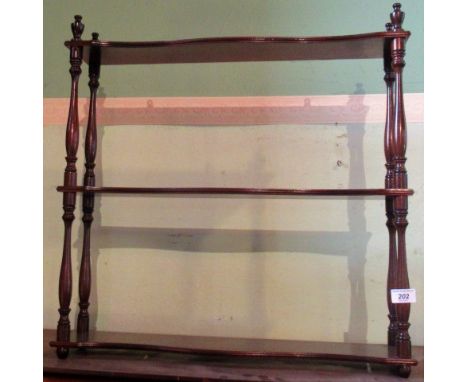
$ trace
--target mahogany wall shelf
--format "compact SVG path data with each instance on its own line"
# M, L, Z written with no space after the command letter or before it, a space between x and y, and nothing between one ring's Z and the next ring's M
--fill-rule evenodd
M172 41L124 42L100 41L97 33L92 33L92 40L80 40L84 27L81 16L76 16L72 25L73 39L64 43L70 52L71 94L66 133L66 165L63 185L56 189L63 194L65 234L59 284L60 317L58 323L56 340L49 343L56 348L58 358L67 358L70 348L102 348L131 349L240 356L298 357L378 363L392 365L400 376L409 377L411 366L417 363L412 357L410 336L408 335L410 303L391 303L390 290L410 288L406 260L405 232L407 224L408 198L414 192L407 187L406 156L406 126L403 99L402 71L404 67L405 44L411 33L402 29L403 15L400 4L396 3L390 16L391 22L386 24L386 31L346 36L314 37L228 37L193 39ZM385 196L386 223L389 236L389 256L387 286L388 323L388 345L329 344L306 341L284 341L177 336L145 335L110 333L90 333L88 312L91 280L90 263L90 237L93 218L94 198L96 193L131 194L185 194L308 197L331 196ZM383 59L384 78L387 90L387 115L384 133L384 147L387 171L383 188L371 189L285 189L162 187L96 186L94 170L97 145L96 120L96 96L101 65L194 63L248 61L364 59L378 58ZM79 309L76 338L71 337L69 316L72 290L71 235L77 193L83 196L83 211L84 237L79 280ZM82 61L88 62L90 92L89 115L84 148L86 162L83 185L78 187L76 166L79 130L78 115L78 84Z

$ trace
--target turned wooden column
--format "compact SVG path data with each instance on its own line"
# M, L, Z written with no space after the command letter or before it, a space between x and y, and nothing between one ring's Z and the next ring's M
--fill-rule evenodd
M64 212L63 217L65 228L63 250L59 282L59 301L60 305L59 312L60 316L57 328L57 341L61 341L66 342L70 340L70 323L69 318L72 287L71 252L71 230L74 217L74 213L76 198L76 192L65 192L63 195L63 208ZM79 139L78 98L78 83L81 72L82 54L81 48L75 47L70 47L70 53L71 92L66 134L66 166L64 174L64 187L72 187L76 186L77 176L76 169L77 151ZM84 27L81 21L82 17L77 15L71 26L74 41L80 40ZM65 358L68 354L68 348L57 347L57 355L61 358Z
M393 38L391 45L392 68L395 74L395 104L393 130L392 128L393 138L394 168L394 188L407 188L407 173L405 165L406 159L405 155L406 151L407 136L403 97L403 90L402 75L405 64L404 58L405 52L405 38ZM396 196L394 204L394 219L397 235L397 264L396 289L405 289L410 287L409 282L407 266L406 246L405 235L407 226L408 196ZM410 303L395 304L398 328L398 332L396 338L396 346L397 356L401 358L411 358L411 343L408 331L409 327ZM397 31L402 31L401 25L404 18L404 14L400 9L400 4L394 4L394 10L391 14L392 30Z
M392 69L391 48L391 42L389 39L384 48L384 68L385 74L384 78L386 85L387 92L386 113L386 120L384 136L384 149L386 161L385 168L386 166L385 188L390 189L394 187L394 166L393 137L392 130L394 123L394 90L395 75ZM396 228L394 222L394 197L386 196L385 201L385 207L387 220L386 223L389 235L389 253L387 283L387 299L389 323L387 337L387 342L389 346L394 346L398 329L395 304L391 303L391 289L396 288L397 264L396 239ZM387 23L386 26L387 31L392 31L392 23Z
M77 341L88 341L89 331L89 315L88 311L91 286L90 240L91 226L93 220L94 200L94 193L85 193L83 195L83 218L84 230L82 254L80 270L79 285L79 296L80 300L79 305L80 310L78 315L77 328ZM98 45L98 33L92 33L92 45L90 49L89 68L89 81L90 95L88 119L85 142L85 172L83 186L95 186L95 176L94 171L97 146L96 115L96 96L99 85L100 61L100 48Z

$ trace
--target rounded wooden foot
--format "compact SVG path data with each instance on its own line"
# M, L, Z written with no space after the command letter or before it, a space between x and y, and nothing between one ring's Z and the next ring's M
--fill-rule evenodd
M69 349L67 348L62 347L58 347L56 350L56 355L57 353L58 358L63 359L67 358L69 353Z
M410 376L411 372L411 367L407 365L400 365L396 367L395 368L394 370L397 375L403 378L407 378Z

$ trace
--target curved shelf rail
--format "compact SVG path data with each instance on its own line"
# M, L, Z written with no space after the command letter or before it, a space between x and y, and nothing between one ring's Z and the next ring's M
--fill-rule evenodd
M83 60L89 64L90 49L95 48L100 51L100 65L191 63L226 62L277 61L310 60L355 59L384 58L384 46L394 38L408 39L411 33L407 31L388 31L342 36L290 37L249 37L245 36L231 37L220 37L174 40L168 41L147 41L133 42L90 40L72 40L64 42L67 48L78 47L82 48Z

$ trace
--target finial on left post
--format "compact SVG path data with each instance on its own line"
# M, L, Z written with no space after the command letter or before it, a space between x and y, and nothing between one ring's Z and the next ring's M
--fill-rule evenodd
M82 16L80 15L75 15L74 17L75 21L71 24L71 28L73 35L73 39L76 40L80 40L81 38L81 36L84 30L84 24L80 21L82 20Z

